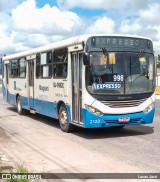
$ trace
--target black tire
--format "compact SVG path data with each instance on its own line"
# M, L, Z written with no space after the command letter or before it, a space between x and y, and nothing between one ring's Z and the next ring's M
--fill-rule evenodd
M119 128L124 128L126 126L122 125L124 126L116 126L113 128L121 129Z
M64 104L61 104L60 108L59 109L59 121L60 127L63 132L71 132L73 129L73 125L69 123L68 118L68 113L66 108Z
M18 96L16 101L17 111L19 115L23 115L24 113L24 109L22 107L21 100L20 96Z

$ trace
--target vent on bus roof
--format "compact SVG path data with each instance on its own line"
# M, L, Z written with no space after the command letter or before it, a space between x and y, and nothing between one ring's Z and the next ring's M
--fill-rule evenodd
M137 100L133 100L121 101L99 101L101 102L107 106L108 106L112 108L118 108L127 107L131 107L138 106L143 103L146 99L141 99Z

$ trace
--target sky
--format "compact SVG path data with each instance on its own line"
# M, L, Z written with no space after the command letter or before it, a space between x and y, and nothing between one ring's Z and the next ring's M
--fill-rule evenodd
M91 33L122 34L128 34L148 37L152 39L154 44L154 50L156 54L160 53L160 0L12 0L0 0L0 54L7 54L7 55L19 52L25 50L37 47L51 43L74 36Z

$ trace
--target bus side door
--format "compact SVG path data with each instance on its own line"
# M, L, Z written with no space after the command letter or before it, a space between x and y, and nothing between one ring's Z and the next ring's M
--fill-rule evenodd
M36 57L36 55L29 55L31 56L27 56L28 64L27 80L27 87L28 103L28 107L29 109L33 109L34 111L34 64Z
M9 62L6 62L4 65L4 80L5 94L5 100L8 101L8 96L9 82ZM6 65L6 63L7 63L7 64Z
M83 123L82 114L82 59L83 55L82 52L75 52L71 54L71 67L72 89L72 121L78 124L82 124Z

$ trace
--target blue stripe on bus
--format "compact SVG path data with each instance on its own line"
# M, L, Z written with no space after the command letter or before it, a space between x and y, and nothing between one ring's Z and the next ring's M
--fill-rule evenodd
M101 117L97 116L98 115L93 114L87 110L86 109L82 109L83 116L84 122L84 127L87 128L96 128L111 127L115 126L132 125L149 124L153 122L154 112L155 112L155 108L153 108L149 113L145 114L143 112L128 114L106 114ZM34 99L35 106L36 107L31 109L35 109L37 113L41 114L54 118L58 119L57 104L56 102L51 102ZM7 99L9 103L16 106L16 95L15 95L8 93L8 99ZM21 95L21 100L23 108L28 109L28 98L26 97L22 97ZM118 121L119 118L130 118L130 121L127 123L120 124ZM70 124L71 122L71 116L70 107L68 104L67 107L68 115Z
M58 119L57 104L56 102L43 101L43 100L34 99L34 104L34 108L31 109L35 109L37 113L48 116L53 118ZM7 102L11 104L12 105L16 106L16 95L8 93ZM28 98L26 97L21 96L21 100L22 106L23 108L29 110L28 103ZM66 106L68 113L69 122L71 122L70 106L68 105L66 105ZM33 99L31 98L30 97L30 102L33 102Z

